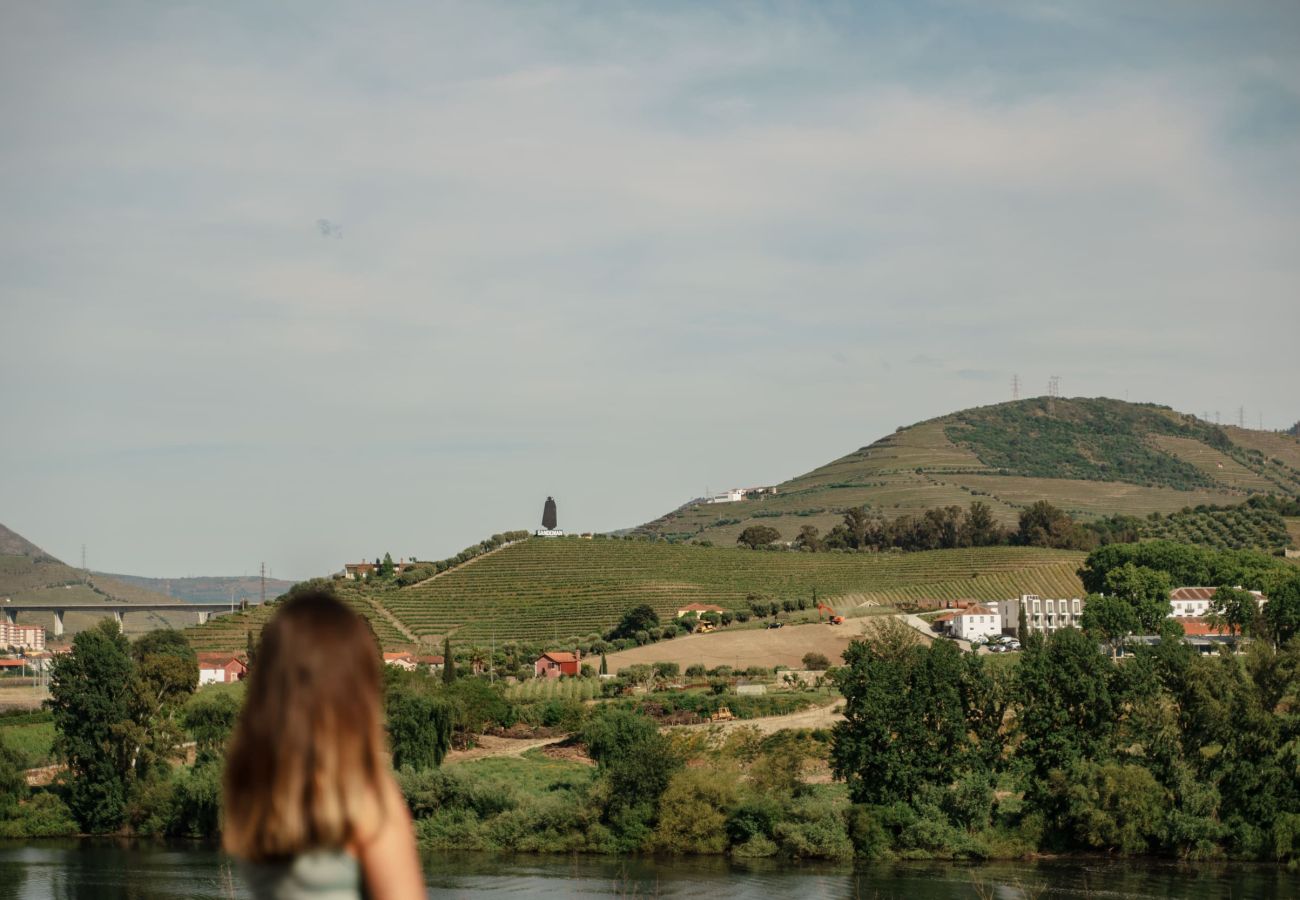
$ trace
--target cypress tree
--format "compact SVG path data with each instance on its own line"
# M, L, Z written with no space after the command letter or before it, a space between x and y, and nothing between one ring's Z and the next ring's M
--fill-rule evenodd
M445 684L451 684L456 678L454 659L453 659L449 637L445 637L443 647L444 668L443 669L443 680Z
M608 675L608 668L606 656L603 652L601 655L601 661L599 669L599 674L604 675Z

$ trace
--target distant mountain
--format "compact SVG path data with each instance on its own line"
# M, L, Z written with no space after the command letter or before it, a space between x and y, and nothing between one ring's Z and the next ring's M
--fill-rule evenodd
M5 526L0 525L0 598L8 598L15 603L54 606L60 603L113 601L139 603L167 601L168 597L134 584L96 573L87 573L67 565ZM127 631L133 633L184 623L184 619L165 613L138 613L127 617ZM70 613L64 618L68 632L75 632L92 624L98 617L85 613ZM53 616L49 613L19 613L19 622L52 626Z
M1040 397L961 411L907 427L810 472L776 485L774 490L729 503L692 502L638 529L675 539L707 539L719 544L732 544L741 530L756 523L775 527L786 541L795 537L803 525L814 525L824 533L841 520L844 510L865 505L886 518L981 500L1005 523L1014 523L1021 509L1042 498L1082 519L1121 514L1167 513L1204 504L1235 505L1255 494L1300 497L1300 441L1294 435L1216 425L1162 406L1105 399Z
M198 577L175 578L171 579L106 573L94 573L96 577L105 577L177 599L195 602L249 601L260 602L262 589L260 577L256 575ZM265 584L266 599L270 600L287 592L296 582L281 579L267 578Z

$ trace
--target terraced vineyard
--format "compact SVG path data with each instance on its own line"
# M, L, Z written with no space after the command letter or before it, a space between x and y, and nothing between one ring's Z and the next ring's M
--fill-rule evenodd
M243 652L247 646L247 636L250 631L257 636L274 610L273 604L213 618L203 625L186 628L183 633L197 651L222 651ZM339 595L350 607L368 620L384 650L411 649L414 645L383 614L374 608L368 600L357 592L344 589Z
M917 597L936 590L991 599L990 591L1002 598L1026 592L1079 594L1082 588L1073 574L1084 556L1078 553L1030 548L993 547L905 554L866 554L767 552L609 539L564 539L530 539L436 580L386 595L382 601L416 635L454 634L460 640L556 640L605 631L631 606L647 602L666 620L684 603L703 602L740 609L751 592L778 598L812 595L832 605L855 606L866 596L907 590Z
M1083 597L1083 587L1076 573L1080 561L1070 561L1019 572L1004 572L981 575L971 578L899 587L865 593L865 602L890 603L932 599L946 600L969 599L992 601L1012 598L1024 593L1033 593L1044 597L1063 598Z

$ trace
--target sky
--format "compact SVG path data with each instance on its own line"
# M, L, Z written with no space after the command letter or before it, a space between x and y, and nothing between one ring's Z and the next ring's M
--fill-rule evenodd
M1290 3L517 3L42 3L0 3L0 521L61 558L105 571L170 577L250 573L264 560L276 577L310 578L366 556L442 558L497 531L538 527L545 497L557 498L561 528L578 532L636 526L712 489L781 482L921 419L1010 398L1013 374L1033 396L1059 375L1061 395L1129 398L1279 429L1300 419L1300 6Z

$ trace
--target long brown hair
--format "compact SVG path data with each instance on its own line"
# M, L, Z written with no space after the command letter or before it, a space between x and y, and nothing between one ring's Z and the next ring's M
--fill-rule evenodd
M329 586L302 590L283 602L263 631L249 678L245 702L228 751L224 780L224 845L230 853L254 861L285 859L316 848L342 848L358 837L363 822L373 822L383 800L379 782L386 766L381 707L379 650L367 623L335 597Z

